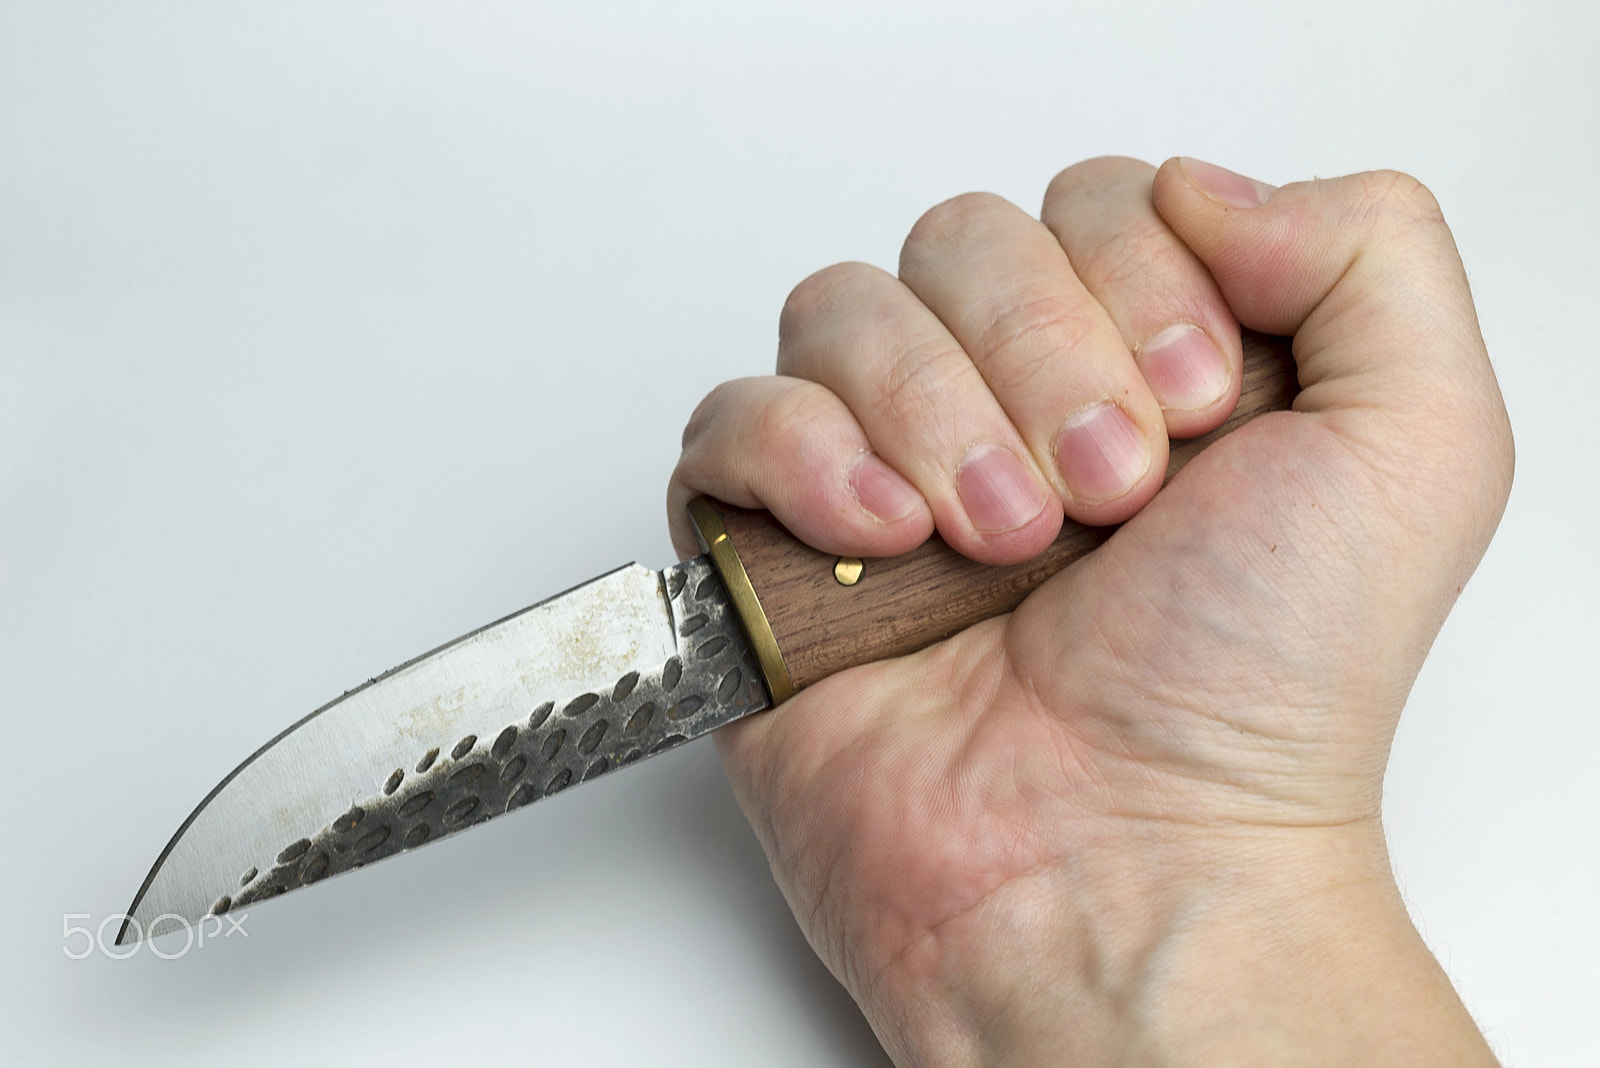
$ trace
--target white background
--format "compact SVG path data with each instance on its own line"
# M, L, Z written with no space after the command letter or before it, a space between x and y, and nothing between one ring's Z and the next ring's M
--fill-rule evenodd
M849 999L807 951L704 743L368 872L252 910L241 938L170 960L65 959L61 915L122 910L171 831L222 774L288 722L390 664L622 561L671 562L661 503L684 419L717 380L770 368L777 310L791 285L825 263L854 257L893 267L902 235L927 206L968 189L992 189L1033 210L1054 171L1091 154L1199 155L1274 183L1383 166L1410 170L1434 188L1457 232L1518 437L1518 481L1500 533L1423 671L1396 742L1386 805L1396 864L1418 922L1497 1051L1513 1066L1600 1064L1600 901L1597 499L1591 416L1599 393L1600 19L1592 3L885 3L68 3L0 2L0 710L4 872L0 901L0 1022L8 1063L433 1063L489 1053L525 1063L879 1065L885 1061Z

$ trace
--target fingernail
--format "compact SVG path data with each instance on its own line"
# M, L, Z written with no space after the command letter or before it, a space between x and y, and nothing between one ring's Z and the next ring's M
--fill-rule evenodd
M975 528L984 533L998 533L1018 528L1040 514L1047 500L1044 490L1015 455L1003 447L992 445L977 445L968 452L957 473L958 495Z
M1235 208L1252 208L1263 204L1276 188L1210 163L1187 157L1179 157L1179 165L1192 185L1213 199Z
M849 484L857 500L865 509L884 522L893 522L911 513L921 501L921 495L909 482L885 462L871 452L863 452L855 462L849 476Z
M1055 442L1057 464L1072 496L1080 503L1094 503L1113 499L1126 493L1148 470L1151 460L1150 450L1142 433L1122 409L1109 402L1099 402L1068 414Z
M1196 411L1209 407L1222 397L1230 385L1230 369L1221 352L1206 332L1194 323L1182 322L1169 325L1136 347L1135 357L1146 381L1163 409L1174 411Z

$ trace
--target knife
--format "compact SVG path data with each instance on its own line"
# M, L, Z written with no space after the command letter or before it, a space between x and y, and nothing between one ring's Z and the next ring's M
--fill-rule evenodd
M962 557L936 536L902 557L864 560L823 554L795 540L769 515L698 497L688 508L704 554L657 573L632 563L463 636L375 677L297 721L244 760L200 802L161 852L125 915L117 945L178 930L425 845L694 739L734 720L776 706L801 689L845 668L913 652L1014 607L1033 589L1111 536L1114 529L1068 523L1046 552L1023 564L993 568ZM1289 408L1298 390L1288 340L1245 332L1243 387L1234 414L1212 434L1172 445L1168 478L1210 443L1256 415Z

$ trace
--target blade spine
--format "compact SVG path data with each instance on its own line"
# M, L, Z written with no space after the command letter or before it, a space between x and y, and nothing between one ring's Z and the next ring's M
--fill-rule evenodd
M126 912L113 945L122 946L140 904L173 850L199 816L235 778L265 753L306 723L351 697L422 661L571 593L584 586L637 565L637 561L630 561L483 625L407 660L348 690L285 727L237 765L211 789L179 826L155 860ZM659 583L661 572L655 571Z

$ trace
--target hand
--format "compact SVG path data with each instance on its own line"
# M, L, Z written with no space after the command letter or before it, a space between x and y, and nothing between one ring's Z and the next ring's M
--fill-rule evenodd
M996 196L965 195L928 211L905 241L898 278L860 264L835 265L800 283L782 312L777 377L739 380L715 389L692 417L668 502L679 551L695 550L682 506L695 492L770 511L799 537L829 553L884 557L911 549L935 531L971 558L1005 564L1039 553L1063 521L1124 524L1105 545L1040 588L1016 611L912 656L843 672L716 736L731 782L813 947L855 997L899 1064L1493 1062L1487 1048L1410 923L1390 875L1380 822L1380 791L1393 728L1428 647L1497 525L1512 479L1512 440L1455 246L1433 198L1416 180L1386 172L1272 188L1199 162L1096 159L1067 169L1049 185L1040 222ZM1169 441L1220 426L1239 394L1240 326L1293 337L1302 391L1293 411L1262 417L1213 445L1160 490Z

